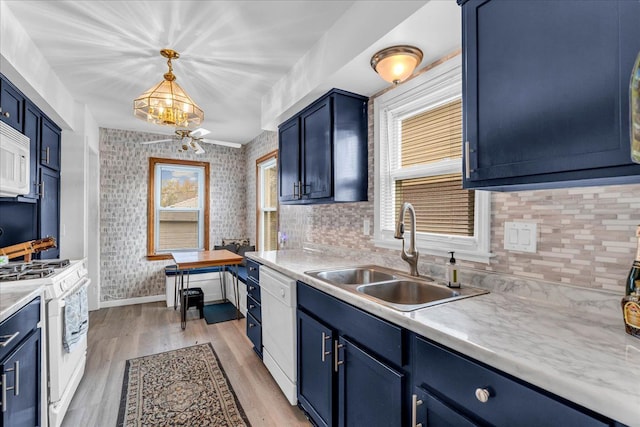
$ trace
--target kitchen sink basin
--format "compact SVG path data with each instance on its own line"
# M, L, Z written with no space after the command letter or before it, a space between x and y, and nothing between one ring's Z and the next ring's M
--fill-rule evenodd
M368 284L389 281L397 278L395 275L384 272L374 267L367 266L363 267L346 268L322 271L308 272L305 273L331 283L339 285L355 285Z
M308 271L305 274L345 290L399 311L411 311L474 296L489 293L485 290L466 286L458 288L450 288L427 277L416 277L379 266L361 266L359 267L346 267L322 270Z

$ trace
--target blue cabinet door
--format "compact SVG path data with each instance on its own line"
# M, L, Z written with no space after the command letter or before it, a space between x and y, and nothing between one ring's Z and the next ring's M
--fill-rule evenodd
M41 146L40 161L41 165L56 171L60 171L60 151L61 133L60 129L47 118L43 116L41 123Z
M34 105L27 101L25 105L24 126L24 133L30 140L30 192L24 197L35 199L39 198L39 183L38 179L39 175L39 167L38 162L40 157L39 155L40 135L41 117L41 113Z
M41 358L41 341L40 329L37 329L10 354L4 360L0 361L0 374L7 383L2 385L7 391L0 399L7 399L2 401L2 408L0 415L2 421L1 426L14 427L32 427L41 425L40 416Z
M20 132L23 132L23 124L24 98L20 92L3 78L0 77L0 120L6 123Z
M631 164L629 130L629 81L633 62L640 48L640 2L602 0L524 1L471 0L463 4L464 98L464 128L467 162L465 188L499 187L519 184L523 188L545 188L559 182L576 181L588 184L640 181L640 166Z
M334 404L334 385L333 354L334 331L329 328L319 321L298 309L297 314L298 362L298 372L297 393L299 403L316 425L321 426L330 426L335 425L333 412Z
M281 125L279 129L279 149L278 160L279 164L278 169L279 181L278 179L279 193L279 202L290 201L299 199L300 167L300 138L298 117L297 117Z
M356 426L383 427L405 425L403 418L404 375L376 359L347 339L341 336L339 340L338 355L339 390L338 423L340 427Z
M412 416L413 426L420 424L424 427L475 427L481 425L475 423L436 397L420 387L414 389L414 400L412 403Z
M59 173L44 167L40 168L41 180L41 189L41 197L39 205L39 236L42 238L51 236L55 238L56 243L56 247L39 253L41 259L52 259L59 258L59 220L60 216L59 205L59 192L60 180Z
M302 186L302 199L319 199L331 197L333 188L332 157L332 145L333 138L332 131L333 127L331 109L332 98L328 97L316 104L309 110L303 113L300 118L302 139L302 162L301 166Z

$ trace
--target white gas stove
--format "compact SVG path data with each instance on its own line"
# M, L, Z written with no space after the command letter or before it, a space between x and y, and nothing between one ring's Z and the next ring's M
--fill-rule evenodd
M36 260L29 262L13 262L0 267L0 289L44 286L46 320L45 324L48 389L48 425L55 427L60 426L73 396L83 375L86 362L87 339L85 334L70 350L65 350L63 342L65 333L65 308L67 301L76 300L74 304L78 303L76 295L84 288L91 284L86 267L86 259L81 260ZM80 305L88 317L88 310L85 293L85 301Z

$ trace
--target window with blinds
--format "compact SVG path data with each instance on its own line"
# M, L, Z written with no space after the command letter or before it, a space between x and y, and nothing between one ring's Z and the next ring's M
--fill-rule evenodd
M453 235L474 236L474 208L475 192L462 189L461 172L443 173L441 167L430 171L427 166L437 164L454 159L462 159L462 111L461 98L408 118L401 121L401 136L399 142L399 162L393 162L400 165L400 169L412 167L416 173L424 176L394 179L394 209L396 219L403 202L409 202L414 206L416 213L416 231L420 232Z

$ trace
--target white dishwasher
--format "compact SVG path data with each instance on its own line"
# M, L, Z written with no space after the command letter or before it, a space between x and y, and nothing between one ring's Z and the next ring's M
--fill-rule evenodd
M260 274L262 325L263 357L264 363L279 386L291 404L296 406L297 402L296 382L297 378L296 347L296 281L268 267L260 266Z

